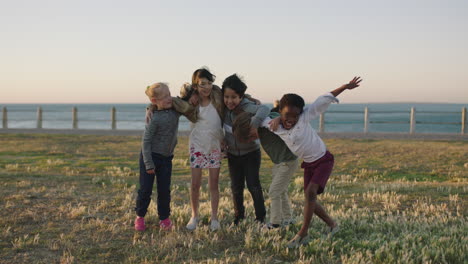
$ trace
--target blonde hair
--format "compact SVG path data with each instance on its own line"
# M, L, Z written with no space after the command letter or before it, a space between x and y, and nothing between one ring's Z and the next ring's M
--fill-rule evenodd
M151 99L152 98L158 97L157 96L161 90L165 88L169 90L169 88L167 84L165 83L160 82L149 85L146 88L145 94Z
M191 96L193 91L192 89L192 85L189 83L185 83L181 86L180 91L180 96L182 99L187 100Z
M276 107L274 108L279 107L280 102L281 101L277 99L277 100L274 101L273 107Z

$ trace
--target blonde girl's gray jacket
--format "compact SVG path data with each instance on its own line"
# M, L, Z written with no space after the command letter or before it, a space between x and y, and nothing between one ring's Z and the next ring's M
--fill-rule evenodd
M232 132L232 126L233 122L237 115L243 112L248 112L255 115L252 117L251 124L253 128L258 128L265 118L269 115L270 111L268 107L264 105L258 105L244 97L239 104L234 110L230 110L226 109L225 112L224 122L225 140L228 147L228 152L233 155L238 156L244 155L253 151L260 149L259 140L255 140L251 142L247 143L242 143L237 140L234 136Z
M151 153L156 153L166 157L172 156L177 143L177 139L179 120L180 114L184 115L192 122L197 122L197 113L193 106L179 98L173 98L173 108L164 110L156 110L155 105L149 105L147 109L147 124L146 124L142 139L142 151L144 163L147 170L152 169L155 167L154 163L152 159ZM151 117L148 116L148 111L151 111Z

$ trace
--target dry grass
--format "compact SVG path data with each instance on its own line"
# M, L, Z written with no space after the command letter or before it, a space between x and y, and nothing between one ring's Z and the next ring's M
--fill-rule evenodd
M276 232L262 232L253 222L253 204L246 190L247 220L238 227L230 226L233 216L227 169L223 164L220 183L221 200L219 213L222 229L215 233L208 231L210 205L206 183L202 188L200 209L203 223L195 232L187 232L184 227L190 216L189 193L190 171L188 165L187 138L180 138L174 161L172 193L172 218L176 228L171 232L159 231L155 202L151 203L147 219L148 230L143 233L133 231L134 207L138 175L139 137L100 136L16 135L3 134L0 139L0 227L0 263L7 263L203 263L403 263L466 263L468 250L467 205L468 148L466 142L409 141L385 140L326 140L327 145L336 158L335 170L326 191L319 199L343 229L333 237L326 237L324 224L315 219L310 230L312 240L309 245L293 250L285 249L284 244L300 228L303 196L300 169L289 187L298 224ZM263 155L261 174L264 191L269 187L271 162Z

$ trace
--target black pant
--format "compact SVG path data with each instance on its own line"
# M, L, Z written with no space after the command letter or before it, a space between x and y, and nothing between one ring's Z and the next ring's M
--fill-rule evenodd
M259 171L261 160L261 154L260 149L240 156L236 156L228 153L228 162L231 181L231 188L233 196L235 215L236 219L241 219L245 217L245 208L243 202L244 199L243 194L246 181L247 187L253 199L255 210L256 220L263 222L265 218L266 212L263 194L259 176Z
M138 194L135 211L138 216L143 217L146 215L148 207L150 203L155 176L157 181L157 208L160 221L166 219L170 216L170 189L172 166L172 160L173 156L167 157L154 153L152 153L152 158L155 165L155 174L147 174L142 153L140 153L139 165L140 167L140 176L139 180L140 184L140 189L138 190Z

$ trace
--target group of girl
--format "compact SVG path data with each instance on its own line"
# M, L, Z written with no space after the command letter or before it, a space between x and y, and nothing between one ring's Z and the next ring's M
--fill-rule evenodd
M357 78L326 95L318 98L316 102L304 109L304 101L288 94L282 97L279 107L280 116L275 118L270 113L270 109L256 100L245 94L247 86L243 80L235 74L228 77L223 81L221 88L213 84L216 77L206 68L199 68L192 74L192 84L183 86L181 93L183 99L190 102L193 109L185 113L193 123L189 139L191 178L190 198L191 204L191 217L185 228L195 230L199 223L199 200L203 169L208 169L208 179L211 202L211 215L210 228L213 232L221 227L218 218L219 190L218 186L221 162L226 151L227 155L234 209L234 224L236 225L245 218L244 195L245 182L252 197L255 210L255 222L265 223L266 212L263 194L259 176L261 154L257 131L264 127L283 141L293 162L292 167L297 166L297 157L304 159L302 166L305 170L304 179L305 204L303 226L296 236L287 245L293 247L307 243L307 231L313 212L330 227L330 232L336 232L338 228L337 224L316 201L316 195L322 193L333 166L333 157L310 125L310 119L325 110L331 102L337 101L336 96L346 89L352 89L359 86L361 79ZM275 216L275 223L269 222L264 227L270 229L279 227L278 219L287 224L293 223L287 192L288 182L280 184L283 199L280 203L284 208L282 216ZM238 116L248 114L247 130L239 137ZM270 187L270 196L277 196L274 189ZM288 169L289 178L296 168ZM140 230L138 226L139 216L135 222L135 229ZM268 154L274 162L275 154Z
M191 196L192 215L186 227L189 231L196 229L199 221L199 192L201 183L202 169L208 169L209 173L208 179L211 201L211 218L210 229L214 231L220 228L217 215L218 211L219 195L218 183L223 150L225 149L227 153L235 215L234 224L238 224L245 216L245 211L243 202L245 181L254 201L256 220L263 223L266 213L262 189L259 177L260 160L260 148L258 142L241 143L232 135L232 123L237 113L241 111L253 113L252 124L257 128L270 112L266 106L258 104L252 99L245 98L246 84L235 74L225 79L221 88L213 84L215 77L208 69L202 68L195 71L192 78L191 90L186 97L198 99L197 110L198 120L193 125L189 138L190 162L192 175Z

